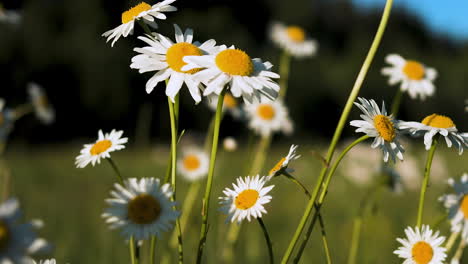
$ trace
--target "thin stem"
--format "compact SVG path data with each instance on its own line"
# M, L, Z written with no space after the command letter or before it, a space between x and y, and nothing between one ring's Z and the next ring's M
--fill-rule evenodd
M353 142L344 149L335 162L331 168L327 176L323 185L323 189L318 201L314 206L316 207L316 211L306 233L303 238L301 246L294 260L294 263L298 263L307 243L315 225L317 219L319 218L320 210L326 196L327 191L333 175L341 161L350 150L355 146L361 142L369 138L369 136L365 135ZM316 199L319 191L316 184L316 187L313 192L311 200ZM286 263L285 261L281 263ZM303 220L306 221L307 219ZM320 176L323 177L325 176Z
M394 0L387 0L385 7L378 29L366 58L363 64L344 108L327 153L326 159L326 164L329 164L333 156L337 144L341 136L341 134L346 122L353 104L359 92L375 54L379 46L388 21L393 1ZM297 243L301 233L303 231L308 218L314 206L316 195L313 194L313 199L310 200L306 208L299 224L297 227L295 232L282 259L282 263L287 263L291 256L293 250ZM314 192L318 193L319 189L322 184L327 168L325 165L321 172L318 180Z
M452 259L451 263L460 263L460 260L463 255L464 248L465 248L467 243L465 239L461 239L459 243L459 245Z
M418 210L417 221L416 227L421 227L422 223L423 212L424 206L424 201L425 195L429 181L430 176L430 172L432 163L436 148L438 140L438 137L435 137L432 143L432 145L429 151L426 163L423 182L421 188L419 204Z
M391 108L391 112L390 112L395 119L397 115L398 114L401 103L403 93L400 88L398 88L396 93L393 99L393 100Z
M265 155L269 148L271 143L271 139L272 137L273 136L270 135L266 136L262 136L258 145L252 164L252 166L248 174L250 176L254 176L260 173L264 165L266 157L266 155Z
M136 264L137 262L136 263L135 247L135 243L134 238L135 237L131 236L129 242L129 249L131 261L131 264Z
M291 56L290 55L287 51L283 51L280 58L279 73L280 77L279 82L280 89L280 93L279 97L283 99L286 95L287 90L288 86L290 67Z
M301 182L291 175L289 173L285 172L284 171L283 175L300 187L308 198L310 199L311 198L311 194L310 193L305 186Z
M361 231L362 223L362 219L363 221L361 214L354 219L352 237L351 241L351 245L347 263L350 264L355 264L359 245L359 240Z
M215 116L213 116L209 124L208 130L206 136L204 146L204 151L207 152L208 152L211 145L211 139L213 135L213 132L215 120Z
M144 19L139 19L137 20L139 24L148 35L152 36L152 33L148 26L143 20Z
M202 213L202 224L199 243L198 245L197 262L195 263L201 263L204 247L206 242L207 232L209 206L215 166L218 144L220 128L220 125L222 117L222 110L226 88L224 88L218 98L218 102L216 112L215 123L213 135L212 146L210 158L210 163L205 192L203 200Z
M177 121L176 117L175 106L178 101L178 94L175 99L175 103L172 103L171 98L168 97L168 102L170 118L171 130L171 155L172 153L171 160L171 183L173 191L173 195L172 199L176 202L176 173L177 151L177 137L178 133L177 128ZM179 217L176 221L176 227L178 238L178 245L179 263L183 263L183 247L182 232L180 224L180 220Z
M150 253L150 264L155 264L155 252L157 239L155 235L151 236Z
M123 184L124 181L119 169L118 168L113 160L109 157L110 158L106 158L106 159L109 163L114 171L120 183Z
M270 260L270 264L273 264L274 262L273 248L272 243L269 236L268 232L264 223L260 216L257 219L263 231L267 246Z
M15 121L21 119L22 117L34 112L34 108L32 104L27 103L25 104L20 105L16 107L15 106L14 113L14 119Z
M457 239L460 234L460 232L452 232L445 246L447 254L449 252L455 243Z

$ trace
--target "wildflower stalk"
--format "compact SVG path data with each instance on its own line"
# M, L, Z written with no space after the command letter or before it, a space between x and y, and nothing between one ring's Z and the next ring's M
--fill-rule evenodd
M451 263L460 263L460 259L462 258L464 250L466 246L466 240L462 239L461 239L458 247L452 259Z
M369 138L369 136L365 135L360 138L356 140L346 147L338 157L338 158L330 169L326 178L323 189L318 201L315 206L316 210L314 214L313 218L304 237L299 250L294 259L293 263L298 263L300 259L315 225L316 222L320 215L320 210L324 202L327 193L328 187L331 181L333 175L341 161L350 150L355 146L361 142Z
M210 158L210 162L207 180L205 192L203 200L202 213L202 224L199 243L198 245L197 260L197 264L201 263L204 247L206 242L207 232L209 205L214 172L218 145L219 136L221 119L222 119L222 110L226 88L224 88L218 98L217 108L215 116L215 122L213 134L212 146Z
M448 240L447 241L445 246L447 253L449 252L455 243L457 239L460 234L460 232L452 232Z
M337 144L341 136L341 134L346 122L353 104L358 94L379 45L386 27L393 2L393 0L387 0L385 7L378 29L366 58L362 66L345 106L336 129L327 153L325 161L328 165L333 157L333 155ZM282 263L287 263L291 256L293 250L296 245L314 206L317 195L322 185L327 168L325 165L321 172L314 190L313 191L312 198L309 202L300 221L284 255L282 259Z
M424 174L424 176L421 188L419 204L418 209L417 222L416 227L420 228L422 224L423 211L424 207L424 201L425 195L429 181L431 167L436 148L438 140L438 137L435 137L433 141L427 157Z
M391 111L390 113L392 114L393 118L396 118L397 114L398 114L402 99L403 92L402 92L400 88L398 88L396 93L393 99L392 105L391 107Z
M288 52L284 50L281 55L280 59L279 72L280 77L279 81L280 91L279 97L283 99L286 95L288 84L290 68L291 56Z
M120 183L123 184L124 182L123 178L120 172L120 171L114 161L109 157L110 158L105 158L109 163L116 175Z
M135 243L134 238L135 237L131 236L129 242L129 247L131 262L131 264L137 264L136 256L135 251Z
M265 225L261 217L258 217L257 219L259 224L260 224L262 230L265 238L268 250L270 262L270 264L274 264L274 259L272 243Z
M150 264L155 264L155 253L156 243L157 239L155 235L151 236L150 249Z
M173 195L172 199L176 202L176 173L177 151L177 137L178 133L177 128L177 123L176 110L175 105L178 105L179 97L177 94L174 104L168 96L168 102L170 118L171 132L171 155L172 153L171 160L171 183L173 191ZM183 247L182 232L179 217L176 220L176 226L178 241L178 251L179 257L178 262L183 264Z

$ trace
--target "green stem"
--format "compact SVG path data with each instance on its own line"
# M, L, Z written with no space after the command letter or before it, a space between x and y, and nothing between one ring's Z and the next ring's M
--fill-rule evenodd
M467 243L465 239L461 239L459 243L459 245L452 259L452 262L459 261L455 263L460 263L460 259L462 258L464 249L466 247L466 243Z
M433 159L435 153L436 147L438 141L438 137L434 137L431 148L430 148L427 159L424 173L424 177L421 189L420 196L419 205L418 209L417 222L416 226L421 228L422 222L423 213L424 205L424 201L425 195L429 181L430 176L430 172Z
M130 256L131 260L131 264L135 264L137 263L136 259L135 250L135 244L134 237L132 236L130 237L129 246Z
M137 20L139 24L148 35L152 36L152 33L148 26L142 19L139 19Z
M396 118L399 111L399 110L401 103L403 93L400 88L398 88L393 100L391 108L391 112L390 113L392 114L393 118Z
M449 238L446 243L445 248L446 248L446 252L449 253L449 252L455 243L457 239L460 234L460 232L452 232Z
M365 135L353 142L344 149L335 162L331 168L325 180L324 186L321 194L318 201L315 205L316 209L315 213L306 233L303 238L303 240L294 260L294 263L298 263L300 259L315 225L316 222L320 215L320 210L324 202L327 193L328 187L331 181L333 175L341 161L350 150L355 146L361 142L369 138L369 136ZM318 190L315 190L311 198L316 199L318 194ZM285 261L281 263L286 263Z
M157 239L155 235L151 236L150 253L150 264L155 264L155 255L156 243Z
M202 225L200 234L200 238L198 246L197 259L197 264L201 263L204 247L206 242L209 206L215 166L218 144L220 128L220 125L222 117L222 110L226 88L224 88L218 98L218 102L216 112L215 122L210 159L209 171L208 174L205 192L203 200L202 213Z
M177 95L175 99L175 103L172 103L171 99L168 97L169 112L170 116L171 132L171 155L172 153L171 162L171 183L173 191L173 200L176 201L176 173L177 151L177 137L178 133L177 128L177 120L176 116L175 107L179 100ZM179 258L178 262L183 264L183 247L182 232L179 217L176 221L176 227L178 238L178 250Z
M207 152L208 152L212 142L211 141L212 135L213 137L213 132L215 121L215 117L214 115L209 124L208 131L206 135L204 146L204 151Z
M354 219L352 237L351 241L351 245L347 263L350 264L355 264L359 245L359 240L361 231L362 223L362 219L363 221L361 214Z
M378 29L366 58L362 66L348 99L339 121L326 156L326 163L329 164L333 156L337 144L341 136L341 134L346 122L353 104L359 92L369 68L376 52L379 46L387 24L393 2L393 0L387 0L385 7ZM299 224L297 227L295 232L282 259L282 263L287 263L291 256L293 250L297 243L301 233L303 231L308 218L314 206L316 195L312 194L314 199L310 200L306 208ZM316 191L318 194L318 190L322 184L327 169L326 165L322 170L316 185Z
M123 184L124 182L123 178L120 172L120 171L112 159L109 157L110 158L105 158L109 163L114 171L120 183Z
M308 198L310 199L311 198L311 194L310 193L304 185L298 180L294 177L288 173L287 172L283 172L283 175L300 187Z
M279 97L284 99L286 95L288 84L290 68L291 57L290 55L287 51L283 51L280 58L279 73L280 77L279 81L280 91Z
M259 224L260 224L262 230L265 238L268 250L270 262L270 264L273 264L274 262L273 248L272 243L269 236L268 232L264 223L261 217L258 217L257 219Z

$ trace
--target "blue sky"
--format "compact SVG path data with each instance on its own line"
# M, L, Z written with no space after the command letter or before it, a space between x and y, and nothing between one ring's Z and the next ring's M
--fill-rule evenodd
M394 0L394 6L404 7L422 18L422 19L431 30L449 35L454 38L459 39L468 40L468 0ZM362 5L366 7L384 7L386 0L351 0L356 4Z

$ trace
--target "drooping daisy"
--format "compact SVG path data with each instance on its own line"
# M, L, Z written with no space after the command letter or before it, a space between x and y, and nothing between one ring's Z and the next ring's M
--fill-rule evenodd
M270 37L275 44L286 51L293 56L299 58L310 57L316 54L318 47L318 43L314 40L308 37L304 29L298 26L287 26L282 23L278 22L274 22L271 27L270 32Z
M199 149L193 148L188 148L182 151L182 157L178 160L177 165L177 169L180 174L185 178L190 181L195 181L207 176L209 167L209 158L207 154L203 151Z
M278 163L270 170L268 175L270 178L273 177L278 176L284 173L284 172L289 173L293 172L294 170L288 168L290 162L297 159L301 157L301 155L296 155L296 150L298 146L293 144L290 148L289 151L288 155L280 159Z
M248 176L244 178L240 177L237 180L237 184L233 184L233 189L226 188L223 192L226 197L219 197L222 206L221 210L228 216L227 220L231 222L237 221L239 223L246 218L250 223L251 217L256 218L262 217L262 214L266 214L267 212L264 207L265 204L269 203L272 198L271 196L266 194L275 186L272 185L264 187L267 181L267 177L261 177L258 175L254 177Z
M231 93L227 92L224 97L223 102L223 111L226 111L234 117L234 118L239 119L243 118L244 114L240 103ZM220 97L216 94L211 94L213 95L208 96L207 104L211 110L216 111L218 102L218 97Z
M224 150L231 152L233 152L237 150L238 145L236 139L232 137L226 137L223 141L223 146Z
M468 242L468 173L464 173L461 178L460 182L456 182L453 178L448 179L448 184L454 189L455 193L453 194L447 194L440 197L439 201L443 202L449 213L449 218L451 222L451 232L461 232L461 236L464 240Z
M98 138L96 142L92 144L85 144L78 157L76 157L75 164L78 168L84 168L91 162L93 166L97 163L100 163L101 158L110 158L110 152L123 149L125 148L124 144L128 142L128 138L122 138L123 131L117 131L114 129L109 133L104 134L100 129L98 133Z
M49 124L53 122L55 118L55 112L51 105L49 104L47 96L43 90L38 84L34 83L29 83L27 88L37 117L40 120L46 124Z
M107 42L112 39L113 39L111 46L115 45L114 44L121 36L126 37L133 32L135 22L140 19L145 23L156 29L157 25L154 18L163 20L166 19L166 15L162 13L165 12L177 11L176 7L169 5L177 0L165 0L151 6L151 5L143 1L123 13L121 17L122 24L117 27L102 34L102 36L107 37L106 43Z
M111 206L106 209L102 216L110 226L111 230L117 228L122 229L123 236L128 239L132 236L137 240L144 240L154 235L160 238L163 232L169 231L172 227L175 220L179 217L180 213L172 208L177 204L171 201L173 193L171 188L168 183L161 185L159 179L153 178L130 178L124 181L124 187L119 184L115 184L115 191L111 191L112 198L105 200Z
M51 259L47 260L40 260L38 264L56 264L56 260L54 259ZM33 263L36 264L38 263L34 261Z
M292 122L289 117L288 111L281 100L271 101L263 97L260 101L250 104L243 105L249 120L249 127L262 136L268 136L275 132L279 132L280 131L288 135L293 132L293 126Z
M270 71L273 65L269 62L263 62L258 58L251 59L249 55L243 51L235 48L234 46L228 47L222 45L217 53L203 56L186 56L183 60L188 63L181 69L185 71L202 68L204 69L194 74L194 79L207 85L204 94L206 96L214 93L220 95L225 86L230 87L231 94L235 97L243 97L244 101L251 103L255 100L259 101L262 95L273 100L277 97L280 88L278 84L271 79L279 78L279 75Z
M185 82L193 98L197 104L201 101L200 91L202 87L199 81L194 81L193 74L201 70L199 69L182 70L183 66L187 64L182 60L185 56L200 56L215 53L218 49L215 41L211 39L201 44L197 42L192 43L193 37L193 29L186 29L184 34L179 27L174 23L176 44L168 38L160 34L156 34L156 40L150 36L142 37L137 37L149 45L142 48L136 48L133 50L141 54L132 57L131 68L138 69L140 73L155 71L157 72L150 78L146 84L146 92L150 94L159 82L169 79L166 89L166 95L174 101L174 99Z
M21 21L21 16L19 12L18 11L10 10L5 10L0 2L0 22L4 22L14 24L19 24Z
M455 124L452 119L446 116L436 114L432 114L424 118L421 123L417 122L400 122L400 128L408 132L412 135L417 137L424 135L424 142L426 150L430 149L432 144L433 138L436 134L442 135L445 139L447 146L449 147L453 146L458 149L459 156L463 153L464 148L468 148L468 141L463 133L459 133L457 128Z
M403 160L403 154L404 150L402 146L398 141L399 133L398 121L387 115L384 102L382 105L382 112L379 108L375 101L362 98L357 98L361 103L353 103L364 113L359 116L364 120L352 120L349 125L357 127L356 132L361 132L365 133L369 136L375 138L371 146L373 148L380 147L383 152L383 160L388 163L389 156L394 163L397 157L401 160Z
M440 245L445 241L445 237L439 235L438 231L434 233L429 226L423 225L422 228L415 227L414 229L410 227L405 229L406 239L398 238L396 240L403 245L393 252L401 258L405 259L404 264L443 264L446 257L446 249Z
M437 71L434 69L426 66L416 61L410 60L406 60L398 54L388 54L385 59L387 63L391 64L391 66L382 69L382 74L389 76L389 84L394 85L401 82L400 88L403 92L407 91L410 97L414 99L419 96L423 101L428 96L433 96L435 89L433 82L437 76Z
M19 203L17 199L11 198L0 205L0 263L5 264L10 264L17 263L24 264L34 262L29 256L38 253L42 253L50 249L50 245L42 238L38 238L34 228L38 228L33 222L25 223L19 223L22 214L19 208Z

